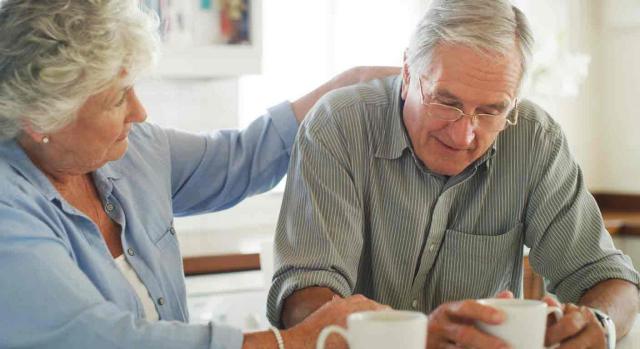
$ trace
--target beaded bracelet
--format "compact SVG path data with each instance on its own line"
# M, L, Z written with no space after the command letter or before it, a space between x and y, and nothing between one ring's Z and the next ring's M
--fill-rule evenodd
M285 349L284 344L284 342L281 334L279 330L275 327L271 326L269 329L272 331L276 339L276 341L278 345L278 349Z

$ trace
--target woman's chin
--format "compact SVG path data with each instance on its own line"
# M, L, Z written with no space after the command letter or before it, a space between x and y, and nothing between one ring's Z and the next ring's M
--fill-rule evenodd
M109 152L109 161L113 161L121 159L126 153L126 152L128 148L128 137L126 137L121 140L116 141Z

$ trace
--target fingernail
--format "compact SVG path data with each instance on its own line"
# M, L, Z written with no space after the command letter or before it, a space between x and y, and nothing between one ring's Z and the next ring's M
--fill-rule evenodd
M500 312L493 312L493 313L491 317L492 320L497 322L505 320L504 319L504 315Z

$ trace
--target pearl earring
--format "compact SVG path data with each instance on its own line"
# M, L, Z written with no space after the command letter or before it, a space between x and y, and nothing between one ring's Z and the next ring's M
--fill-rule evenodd
M50 140L48 136L44 136L41 141L43 142L41 143L47 144L51 141Z

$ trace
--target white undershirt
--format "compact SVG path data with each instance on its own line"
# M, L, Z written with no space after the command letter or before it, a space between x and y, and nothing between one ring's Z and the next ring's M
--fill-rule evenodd
M159 316L155 304L148 291L148 290L130 264L123 255L121 255L114 259L117 266L122 273L132 286L142 303L145 315L145 319L149 321L159 321Z

